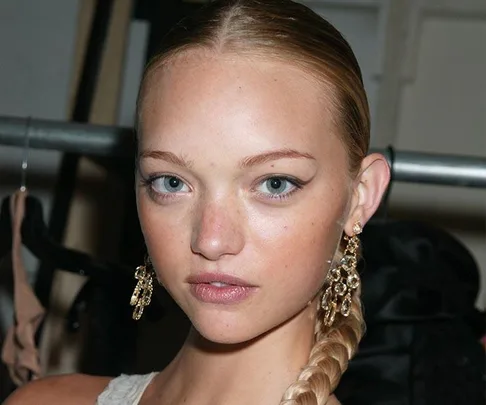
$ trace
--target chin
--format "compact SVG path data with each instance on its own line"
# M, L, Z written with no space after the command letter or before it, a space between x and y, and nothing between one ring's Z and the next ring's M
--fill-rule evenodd
M248 342L252 340L247 336L243 334L226 333L218 331L211 331L208 333L204 333L198 329L197 329L201 336L208 341L218 344L225 345L240 345Z
M243 319L234 313L230 314L221 311L213 316L200 316L190 317L193 326L198 333L205 339L211 342L230 345L246 343L256 338L266 332L266 330L258 330L253 320Z

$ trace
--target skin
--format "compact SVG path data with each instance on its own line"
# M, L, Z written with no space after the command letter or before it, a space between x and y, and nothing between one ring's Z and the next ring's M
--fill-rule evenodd
M363 160L359 177L351 179L348 169L348 153L333 125L329 99L332 95L309 75L288 63L198 50L188 52L152 74L146 84L140 117L138 174L136 187L138 211L147 246L157 277L191 320L193 327L182 349L168 367L157 376L142 398L142 405L158 404L215 405L278 404L283 393L306 363L311 349L318 295L343 233L351 235L353 226L358 220L364 225L377 208L389 177L388 167L382 155L369 155ZM208 271L234 275L257 287L248 300L232 305L210 304L198 301L190 292L187 277ZM268 178L281 179L281 188L274 191ZM298 188L281 176L299 179L304 185ZM170 177L180 179L175 189L167 189ZM289 155L288 150L298 151L303 156ZM174 156L189 163L182 167ZM95 399L100 387L88 394ZM334 396L329 403L338 403Z
M243 60L230 56L218 57L193 54L192 58L182 58L169 68L155 76L145 97L140 129L140 158L137 192L138 212L149 254L159 279L191 320L196 330L208 340L228 344L248 341L283 323L301 312L320 289L341 235L350 184L346 171L346 151L337 136L333 136L329 115L324 112L319 97L319 89L312 80L286 65L258 60ZM189 293L186 277L206 271L220 272L239 277L258 287L258 291L248 300L239 305L229 306L202 304ZM287 175L309 183L283 200L273 198L264 179L272 175ZM283 158L241 169L239 163L253 156L285 148L308 154L314 158ZM164 172L182 179L186 182L182 191L168 195L162 179L148 187L140 186L141 180ZM191 168L187 169L161 159L142 156L154 151L169 151L192 162ZM303 327L302 320L302 316L294 321L296 329ZM297 189L289 183L284 186L288 191Z

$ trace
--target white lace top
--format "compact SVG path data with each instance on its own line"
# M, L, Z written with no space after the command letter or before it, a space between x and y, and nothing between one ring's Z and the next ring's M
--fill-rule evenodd
M139 402L145 390L157 373L154 372L146 375L122 375L112 380L103 392L99 396L95 405L137 405Z

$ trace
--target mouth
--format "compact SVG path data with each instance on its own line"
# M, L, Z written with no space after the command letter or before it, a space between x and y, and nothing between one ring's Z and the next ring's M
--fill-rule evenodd
M203 273L195 276L191 276L186 280L190 285L190 293L198 300L205 303L229 305L238 303L243 301L250 297L258 288L258 287L236 277L220 273Z
M221 282L212 282L208 283L204 283L207 284L217 287L225 287L233 285L234 284L228 284Z
M186 279L189 284L206 284L218 287L236 286L243 287L256 287L256 286L241 279L237 277L221 273L203 273L191 276Z

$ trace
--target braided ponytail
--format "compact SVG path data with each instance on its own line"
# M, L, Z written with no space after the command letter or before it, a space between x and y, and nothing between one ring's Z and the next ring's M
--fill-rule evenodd
M365 328L360 297L360 285L352 294L350 311L347 317L337 314L330 328L325 324L326 312L319 299L317 311L314 335L314 345L311 350L308 363L302 370L296 380L285 392L280 405L322 405L326 404L330 396L335 390L343 374L346 370L349 362L356 352L360 341L364 333ZM357 261L361 253L359 239L355 237L351 239L352 246L348 239L344 238L341 242L335 261L339 261L347 254L353 255ZM357 232L361 232L360 225Z
M286 391L280 404L285 405L324 405L337 386L348 365L349 360L353 357L364 331L364 325L359 293L355 293L352 300L351 312L348 317L339 317L331 328L324 325L324 310L319 308L316 320L315 335L315 342L310 354L308 363L303 369L297 379Z

